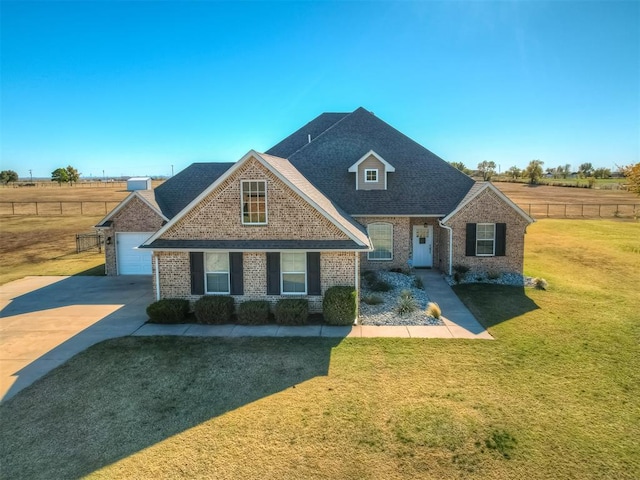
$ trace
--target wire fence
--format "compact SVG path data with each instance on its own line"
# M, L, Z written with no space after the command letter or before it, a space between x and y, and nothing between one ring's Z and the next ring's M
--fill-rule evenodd
M0 188L77 188L98 188L102 187L115 188L120 187L127 188L127 182L126 181L117 180L119 181L83 181L75 183L72 185L66 184L61 184L51 181L30 181L12 182L5 184L0 182Z
M519 204L529 215L535 218L632 218L636 219L640 217L640 204L630 203L610 203L604 204L582 203L541 203L531 204Z
M105 215L119 204L119 201L44 201L42 202L0 202L0 215L95 215Z

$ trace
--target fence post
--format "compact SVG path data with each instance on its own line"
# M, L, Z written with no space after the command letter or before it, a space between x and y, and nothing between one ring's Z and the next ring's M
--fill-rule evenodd
M564 216L566 219L567 215L567 205L565 202L564 207Z
M81 200L80 205L81 216L82 214L83 216L83 203Z
M11 202L12 208L12 215L15 215L15 203L13 202Z
M107 203L105 200L104 205L104 212L106 216L107 213Z
M528 204L528 213L530 217L531 215L531 204Z
M598 216L601 217L601 208L602 204L598 204L599 206L599 212Z
M60 211L60 215L62 215L62 202L59 202Z
M35 202L36 212L36 216L39 215L38 208L38 202Z
M550 204L547 203L547 219L549 216L549 208Z
M584 217L584 204L581 204L581 216Z

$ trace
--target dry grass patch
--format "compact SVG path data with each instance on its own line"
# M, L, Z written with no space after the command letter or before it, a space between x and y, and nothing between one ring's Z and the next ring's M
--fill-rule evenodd
M93 251L75 254L75 233L93 232L93 226L103 217L93 216L2 216L0 220L0 256L2 260L0 267L0 285L30 275L73 275L104 264L104 254Z

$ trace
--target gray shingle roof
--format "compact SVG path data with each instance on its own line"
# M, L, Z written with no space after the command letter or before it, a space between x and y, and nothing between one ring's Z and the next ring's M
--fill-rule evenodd
M335 123L321 134L288 157L289 161L313 184L324 194L351 215L445 215L454 209L474 184L474 180L452 167L448 163L364 109L359 108ZM387 190L355 190L355 173L348 173L348 168L371 149L396 168L396 172L388 174ZM298 136L304 128L290 136ZM267 152L272 152L277 146Z
M349 240L183 240L157 239L150 244L141 246L140 248L165 249L187 249L192 250L205 249L240 250L285 250L290 249L313 250L368 250L367 246L358 245L356 242Z
M283 140L264 153L271 155L284 158L288 158L301 148L308 143L308 136L311 135L312 141L317 137L349 114L347 113L323 113Z
M154 190L156 201L164 215L168 218L171 219L185 207L218 178L234 164L232 163L194 163L163 183Z

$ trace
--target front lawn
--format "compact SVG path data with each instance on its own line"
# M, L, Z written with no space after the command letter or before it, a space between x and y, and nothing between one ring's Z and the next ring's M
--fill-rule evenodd
M102 343L88 350L0 406L0 471L2 478L238 478L437 478L554 478L639 478L640 472L640 316L637 305L640 282L640 226L631 223L544 220L528 228L526 274L548 279L549 291L525 290L512 287L466 285L455 288L497 339L493 341L416 339L303 339L125 338Z

